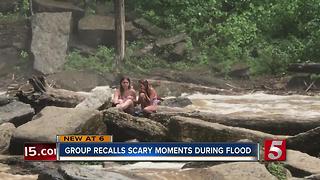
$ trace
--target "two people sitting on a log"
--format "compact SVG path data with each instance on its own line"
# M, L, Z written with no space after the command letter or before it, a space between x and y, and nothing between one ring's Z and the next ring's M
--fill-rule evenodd
M135 113L139 116L139 112L135 112L135 105L140 104L141 106L141 112L146 116L152 113L155 113L157 109L157 106L160 102L156 90L151 86L147 80L139 80L139 88L140 86L139 95L137 99L136 96L136 92L131 84L131 80L127 77L123 77L120 81L120 88L115 91L113 98L113 106L127 113L134 115Z

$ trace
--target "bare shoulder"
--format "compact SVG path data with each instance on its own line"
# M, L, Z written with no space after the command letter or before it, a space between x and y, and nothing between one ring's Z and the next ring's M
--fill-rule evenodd
M132 88L128 91L131 93L136 93L136 90Z
M116 89L114 92L115 95L119 95L120 93L120 89Z

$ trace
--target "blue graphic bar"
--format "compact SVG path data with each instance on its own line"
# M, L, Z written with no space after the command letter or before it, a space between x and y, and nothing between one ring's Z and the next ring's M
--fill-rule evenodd
M67 161L70 160L74 161L78 160L85 161L99 160L106 161L108 160L113 161L258 161L259 144L251 143L58 143L58 151L59 153L58 160L63 160Z

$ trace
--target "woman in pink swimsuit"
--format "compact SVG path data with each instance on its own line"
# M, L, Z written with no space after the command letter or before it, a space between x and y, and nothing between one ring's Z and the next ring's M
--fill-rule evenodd
M120 81L120 88L115 91L112 102L113 102L113 106L119 109L120 110L122 110L127 113L132 114L134 113L134 103L136 100L136 92L131 85L131 83L130 78L126 77L122 77Z
M144 114L148 114L155 113L157 109L157 105L158 105L160 101L158 98L158 96L156 91L154 88L150 86L147 80L139 80L140 87L138 103L141 104L141 108Z

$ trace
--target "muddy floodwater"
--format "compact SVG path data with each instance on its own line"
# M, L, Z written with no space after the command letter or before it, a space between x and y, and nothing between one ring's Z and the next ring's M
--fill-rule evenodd
M183 96L188 98L192 100L192 105L187 106L188 109L193 110L198 110L202 112L214 112L215 114L219 114L243 116L277 116L284 116L293 118L297 119L298 118L304 119L320 117L320 96L288 95L290 96L274 95L260 93L240 95L211 95L198 93L196 94L184 94Z

